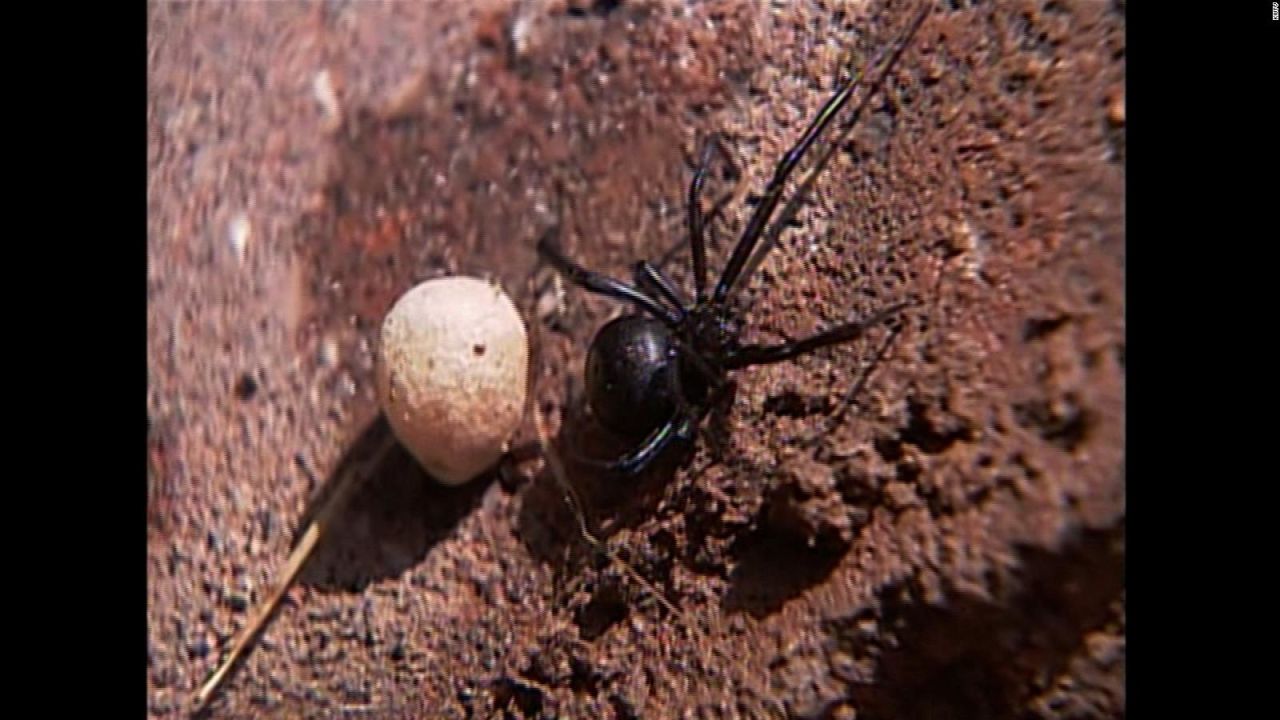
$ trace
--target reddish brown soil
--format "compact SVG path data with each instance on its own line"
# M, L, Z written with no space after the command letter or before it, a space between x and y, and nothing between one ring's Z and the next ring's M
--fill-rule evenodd
M939 3L773 252L745 288L747 340L776 343L911 296L923 301L886 346L887 332L791 363L739 372L736 393L689 457L626 486L572 472L600 547L589 546L547 466L535 456L457 490L435 486L399 452L380 465L209 713L216 717L756 717L905 718L1122 717L1125 711L1124 492L1124 12L1122 2ZM153 3L149 15L149 706L152 717L176 717L269 583L331 480L385 435L372 394L373 329L393 299L419 279L454 271L498 278L525 309L535 340L534 402L563 449L610 451L581 412L581 361L593 331L619 307L561 283L535 260L534 241L554 226L565 249L588 266L623 276L634 259L659 256L683 239L683 192L700 137L721 130L742 172L747 204L842 73L845 59L862 65L910 19L910 3L699 3L492 0L479 3ZM735 201L714 229L713 267L718 268L751 206ZM731 174L717 171L711 195L734 190ZM671 271L688 283L683 251ZM326 76L337 104L321 101Z

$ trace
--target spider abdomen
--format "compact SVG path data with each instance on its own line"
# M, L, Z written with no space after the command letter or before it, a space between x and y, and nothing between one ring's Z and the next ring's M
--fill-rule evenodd
M668 420L676 409L678 385L673 376L679 369L670 330L661 322L644 316L626 315L609 322L596 335L587 354L585 372L586 389L592 410L605 427L625 437L642 437Z

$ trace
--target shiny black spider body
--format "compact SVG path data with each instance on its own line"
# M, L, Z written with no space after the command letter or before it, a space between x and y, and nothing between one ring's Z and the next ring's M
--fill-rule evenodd
M779 229L765 233L788 179L804 155L851 98L861 76L855 73L826 103L797 143L783 156L713 289L708 292L701 193L714 149L724 151L717 141L707 141L688 191L688 227L693 263L694 297L691 302L660 269L645 260L634 264L632 285L592 272L568 259L547 236L538 242L538 253L569 280L587 290L631 303L643 312L614 319L598 331L588 353L585 376L588 401L600 422L619 436L644 441L632 452L603 466L627 474L638 473L674 441L691 442L704 416L728 388L728 373L749 366L781 362L821 348L858 339L868 329L896 316L908 303L893 304L862 321L845 323L803 340L772 345L746 345L739 342L739 323L732 293L762 237L772 237ZM888 60L874 85L880 85L928 13L926 6L888 52ZM844 128L850 127L878 87L870 88ZM826 162L833 145L801 186L800 194Z

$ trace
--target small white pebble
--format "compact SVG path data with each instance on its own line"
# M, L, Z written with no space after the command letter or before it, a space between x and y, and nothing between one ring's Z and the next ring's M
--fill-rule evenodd
M397 438L436 479L451 486L466 483L500 459L522 418L527 390L528 344L524 323L511 300L499 287L471 277L447 277L427 281L410 290L396 302L383 322L376 373L378 399Z
M319 345L318 359L319 363L322 367L336 367L340 359L340 349L338 340L333 334L326 334Z
M323 69L314 76L312 86L314 96L324 112L326 117L326 124L331 126L339 123L342 113L340 102L332 82L332 77L328 69Z
M238 261L242 264L245 259L252 228L248 216L243 212L239 212L230 220L228 231L228 238L232 249Z

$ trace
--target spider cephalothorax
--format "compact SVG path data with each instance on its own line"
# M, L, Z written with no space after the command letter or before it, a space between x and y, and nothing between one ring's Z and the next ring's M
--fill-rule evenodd
M645 260L633 265L633 285L590 271L568 259L547 236L538 242L538 253L571 281L590 291L632 303L643 312L612 319L597 332L587 356L585 376L589 406L603 425L623 437L644 440L634 451L604 466L627 474L640 471L675 440L691 442L704 416L729 386L729 373L740 368L784 361L821 348L857 339L868 329L897 316L909 303L896 303L859 322L848 322L801 340L773 345L744 345L739 341L740 323L732 295L762 237L773 235L765 232L780 201L785 184L803 156L851 98L862 75L854 74L826 103L798 141L782 158L713 289L708 289L701 192L717 142L707 142L688 191L688 226L693 268L694 298L688 299L660 269ZM888 60L874 85L879 86L929 12L926 5L888 52ZM864 96L844 128L851 126L877 88L873 86ZM820 168L827 158L823 155L816 167Z

